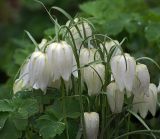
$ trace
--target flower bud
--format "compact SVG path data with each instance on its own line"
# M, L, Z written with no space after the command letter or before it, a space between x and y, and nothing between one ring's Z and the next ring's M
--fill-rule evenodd
M145 118L147 115L147 114L149 110L154 117L156 112L157 95L157 88L154 84L150 84L149 87L149 96L148 96L145 94L141 94L134 96L133 103L133 111L140 114L141 116L141 117Z
M58 42L53 43L48 46L46 52L47 50L47 55L50 66L51 69L50 69L52 73L51 72L51 76L52 76L54 81L60 79L61 76L65 81L68 81L71 75L72 70L74 62L73 59L73 52L71 46L66 43L65 41L61 41L61 42L58 43Z
M124 99L124 92L120 92L115 82L110 83L107 87L107 97L109 105L111 109L112 113L120 113L122 110Z
M135 77L136 71L136 63L133 57L132 58L129 54L125 54L125 58L123 55L119 55L112 57L111 62L111 69L116 83L121 92L125 89L129 92L131 92L133 87L133 82Z
M86 130L87 139L97 139L99 128L99 114L95 112L89 112L91 113L85 112L84 114L84 118Z

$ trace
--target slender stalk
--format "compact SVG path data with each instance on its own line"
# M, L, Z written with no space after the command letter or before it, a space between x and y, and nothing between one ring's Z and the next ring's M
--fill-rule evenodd
M67 139L69 139L68 126L66 114L66 110L65 97L65 85L63 79L61 79L61 86L62 100L62 104L63 110L64 120L66 127L66 135Z
M105 96L104 98L102 94L100 97L102 98L100 98L101 100L101 104L102 102L101 107L101 120L102 118L101 123L101 128L100 139L103 139L104 138L104 134L105 122L105 116L106 118L105 113Z
M126 133L114 138L114 139L118 139L123 138L126 136L133 135L134 134L138 134L151 133L149 134L154 133L160 133L160 131L158 130L136 130L134 131L133 131Z
M130 114L128 115L127 126L127 132L131 131L130 130ZM128 139L128 136L125 138Z
M81 112L82 127L83 131L84 139L87 139L86 135L86 131L84 117L84 111L83 102L82 93L81 86L82 88L81 81L81 71L79 70L78 71L78 94L80 95L79 99ZM79 56L77 52L75 40L74 41L73 35L70 30L67 26L62 26L59 31L59 33L62 28L66 28L70 35L73 43L73 47L72 47L76 61L78 70L79 68L80 68L80 65Z

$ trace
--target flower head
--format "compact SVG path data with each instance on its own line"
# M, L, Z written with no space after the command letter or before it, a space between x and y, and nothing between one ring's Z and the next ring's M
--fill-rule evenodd
M154 116L156 112L157 96L157 88L154 84L150 84L149 87L149 96L148 96L145 94L141 94L134 96L133 103L133 109L135 112L140 114L141 116L141 117L145 118L147 115L148 111L150 111L153 116Z
M85 83L87 84L88 90L88 94L89 96L94 95L96 95L100 93L103 83L104 83L105 69L104 65L100 64L95 64L91 65L87 67L85 67L83 71L83 76L82 74Z
M47 54L48 60L50 65L51 75L52 76L54 81L60 79L61 76L65 81L68 81L71 75L73 66L76 63L73 60L73 55L74 57L73 52L71 46L66 43L65 41L60 41L62 42L55 42L51 44L48 46L46 52L47 50Z
M107 87L107 97L109 105L111 109L112 113L120 113L122 110L124 99L124 92L120 92L119 88L118 88L116 83L114 82L110 83Z
M79 49L82 43L82 41L86 38L84 37L88 37L92 35L92 30L90 26L86 21L82 20L78 19L80 18L75 18L74 21L74 23L73 23L69 21L65 24L69 27L70 27L70 30L73 36L74 40L76 44L77 49Z
M86 129L86 131L87 139L97 139L99 128L99 114L95 112L89 112L91 113L85 112L84 114L84 118Z
M136 63L133 57L132 58L129 54L125 54L125 58L123 55L119 55L115 56L111 59L111 69L116 83L121 92L125 89L129 92L131 92L133 87L133 84L136 72Z
M132 91L134 95L144 94L148 94L149 90L150 78L149 72L147 66L143 64L140 64L136 65L136 77L135 75L134 83Z
M47 87L50 80L50 72L49 67L48 60L46 56L47 55L39 51L34 51L36 52L33 52L29 61L29 82L30 86L31 86L36 89L40 89L45 92L46 92Z

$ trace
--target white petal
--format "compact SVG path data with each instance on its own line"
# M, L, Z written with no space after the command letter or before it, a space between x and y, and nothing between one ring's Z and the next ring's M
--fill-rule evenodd
M150 84L149 89L149 96L147 97L146 95L146 98L149 104L149 110L152 114L154 117L156 113L157 97L157 88L154 84Z
M104 65L100 64L95 64L97 65L91 65L91 67L88 67L84 68L83 78L86 83L88 88L88 92L89 96L94 95L98 95L96 94L100 93L100 91L104 81L105 71Z
M124 93L119 91L117 86L116 83L113 82L109 84L107 88L107 96L108 102L112 112L115 113L120 113L122 110L124 99Z
M134 80L136 72L136 63L133 57L127 56L126 57L127 63L127 67L125 75L124 83L127 91L130 92L132 91L133 85Z
M87 139L97 139L99 127L99 114L95 112L89 112L91 113L85 112L84 114L84 118L86 130Z

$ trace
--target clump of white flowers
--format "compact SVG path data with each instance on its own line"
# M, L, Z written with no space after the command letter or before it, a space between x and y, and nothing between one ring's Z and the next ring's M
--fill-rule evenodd
M96 35L88 22L82 18L75 18L74 20L70 20L65 24L69 31L65 30L60 33L51 39L43 39L42 41L22 66L20 71L19 78L15 80L13 88L14 94L22 90L39 89L45 93L47 92L48 87L60 89L61 85L65 84L65 89L68 91L72 89L72 95L91 97L96 97L96 100L100 100L102 95L108 101L100 101L98 105L106 106L108 102L111 112L112 113L117 114L122 112L124 104L124 100L128 99L132 100L132 107L129 109L139 114L143 118L147 117L148 110L153 116L156 114L157 98L157 93L160 92L160 84L157 88L153 83L150 83L150 74L147 65L139 63L134 57L129 54L122 51L121 44L116 40L108 39L106 41L106 36L102 39ZM97 139L99 132L99 124L105 122L99 116L98 112L84 112L84 121L86 128L87 139ZM58 35L59 39L56 39ZM128 97L125 97L126 93Z

